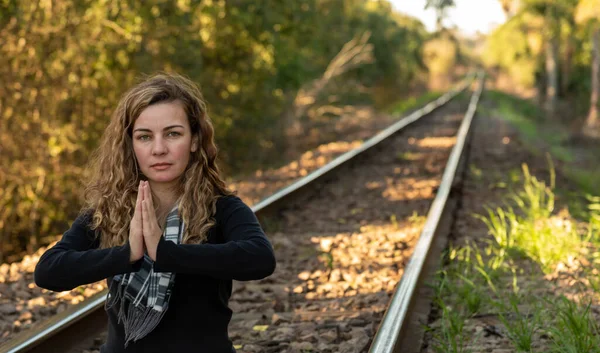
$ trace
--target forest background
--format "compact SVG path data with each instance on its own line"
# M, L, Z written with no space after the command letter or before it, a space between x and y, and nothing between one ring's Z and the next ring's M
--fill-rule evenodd
M500 0L508 20L488 35L464 36L456 29L441 27L447 9L455 4L453 0L429 0L426 5L438 11L438 28L430 33L418 19L396 12L387 1L353 0L254 0L163 0L139 1L84 0L63 1L43 0L0 0L0 262L10 261L53 240L68 226L79 210L85 164L96 147L120 96L143 76L159 71L182 73L200 84L207 101L220 152L220 165L227 177L239 177L262 168L276 167L293 158L318 140L304 141L308 129L335 123L344 107L366 105L385 112L402 101L447 88L471 69L485 66L493 84L527 96L544 106L549 115L566 121L574 139L596 138L599 132L597 115L598 91L600 0Z

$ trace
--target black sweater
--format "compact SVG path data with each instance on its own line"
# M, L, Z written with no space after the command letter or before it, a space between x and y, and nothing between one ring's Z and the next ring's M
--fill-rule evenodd
M124 347L124 326L117 323L118 306L113 306L108 312L108 339L101 349L101 353L139 352L150 353L184 352L221 353L236 352L228 335L228 325L233 312L227 307L232 289L232 280L256 280L271 275L275 268L275 259L273 250L252 210L236 196L225 196L217 200L216 225L210 229L207 242L202 244L177 244L161 239L158 245L154 270L158 272L176 272L175 283L167 312L157 327L145 337ZM130 244L104 249L98 249L99 241L89 226L91 215L79 216L59 242L43 254L35 269L35 282L40 287L55 291L63 291L104 279L112 280L112 276L139 270L142 260L130 265Z

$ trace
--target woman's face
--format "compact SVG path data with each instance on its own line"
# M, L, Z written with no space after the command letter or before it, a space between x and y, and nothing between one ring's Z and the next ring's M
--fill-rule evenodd
M148 107L140 114L134 124L132 137L134 150L140 169L150 182L170 184L177 181L184 172L187 166L191 152L195 152L197 148L197 137L192 136L187 116L180 101L174 101L154 104Z

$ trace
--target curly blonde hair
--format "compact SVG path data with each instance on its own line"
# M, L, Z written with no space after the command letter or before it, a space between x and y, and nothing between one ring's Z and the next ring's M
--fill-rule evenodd
M160 73L149 77L130 89L121 99L102 137L100 147L93 153L90 165L91 173L84 192L84 210L93 214L91 227L100 238L100 247L105 248L122 245L128 241L130 222L134 213L139 180L146 180L144 175L140 173L133 147L132 134L134 123L144 109L153 104L176 101L180 101L187 115L192 135L198 137L201 147L190 154L190 160L176 191L180 197L179 208L180 215L186 225L182 242L190 244L206 242L208 230L215 224L216 201L219 197L233 194L227 187L221 176L216 162L217 148L214 142L214 130L207 113L207 108L200 89L194 82L180 75Z

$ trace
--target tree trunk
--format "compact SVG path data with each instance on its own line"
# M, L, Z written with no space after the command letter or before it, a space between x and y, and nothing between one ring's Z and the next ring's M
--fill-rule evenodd
M443 15L443 10L437 9L436 12L436 30L437 32L441 32L443 28L442 22L444 14Z
M600 27L596 25L592 33L592 57L591 80L591 87L592 87L590 103L590 108L586 122L583 128L583 134L592 137L600 137L600 128L598 120L598 103L600 91L600 79L599 75L600 67Z
M567 37L565 45L566 45L565 51L564 62L562 66L561 79L561 92L562 96L566 96L569 88L571 76L572 60L574 53L573 39L573 35L569 34Z
M558 76L557 53L557 42L555 38L549 38L546 44L546 70L547 74L546 93L546 109L548 113L552 114L555 112L558 89Z

